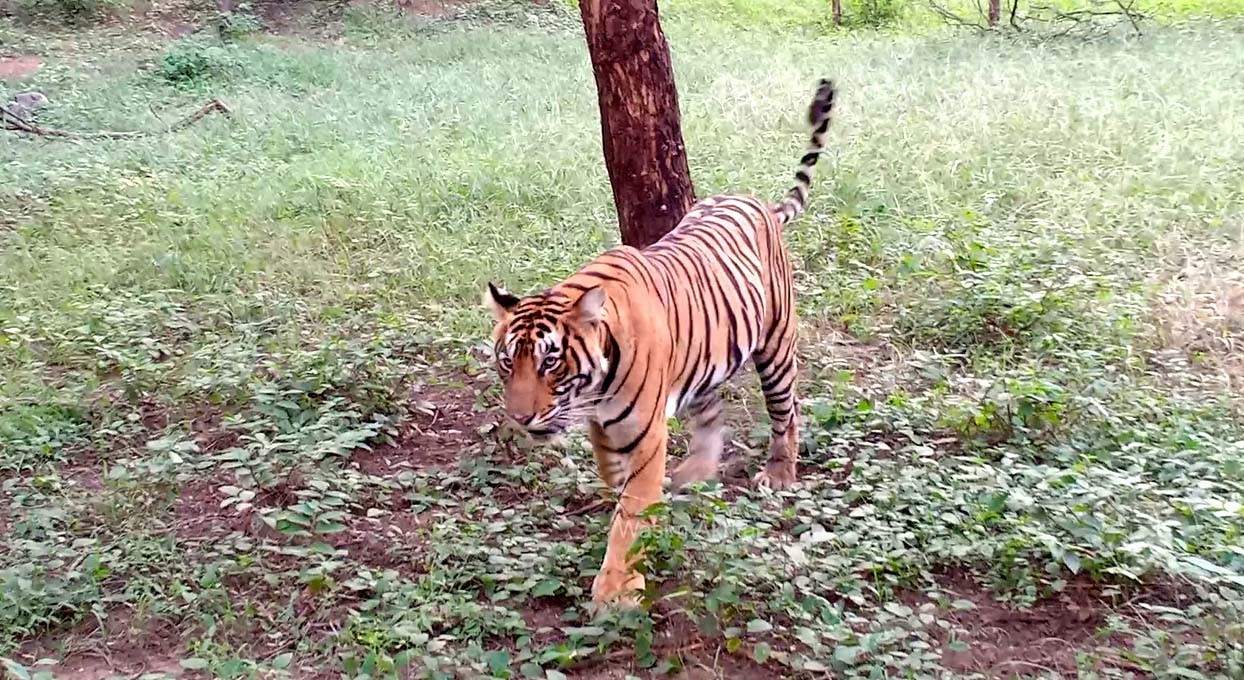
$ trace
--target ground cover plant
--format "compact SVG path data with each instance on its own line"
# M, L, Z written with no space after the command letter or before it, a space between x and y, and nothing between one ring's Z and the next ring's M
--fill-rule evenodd
M1092 42L946 32L915 18L884 32L829 30L816 12L681 0L664 7L696 190L780 196L801 146L808 85L828 72L841 82L841 107L808 214L790 231L799 275L805 389L802 487L775 495L744 483L763 458L767 428L754 384L740 384L731 401L734 459L723 480L667 499L646 539L649 591L645 611L592 618L584 609L610 508L581 436L559 447L532 447L497 424L479 291L490 278L525 292L557 279L618 239L599 144L592 76L573 7L500 4L418 6L404 13L373 4L248 6L224 20L196 7L155 7L144 16L68 31L6 19L0 26L0 70L10 91L39 87L53 100L39 121L76 130L156 128L219 96L232 110L169 136L89 141L0 136L0 659L13 677L1052 677L1244 677L1244 211L1243 26L1227 4L1170 3L1140 37L1110 34Z

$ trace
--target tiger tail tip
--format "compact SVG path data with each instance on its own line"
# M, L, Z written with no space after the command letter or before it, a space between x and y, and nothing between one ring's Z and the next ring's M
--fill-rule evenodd
M824 140L831 120L836 90L833 80L828 78L822 78L818 82L814 97L808 111L808 123L812 130L811 138L795 174L796 182L777 208L783 224L789 223L805 211L808 200L814 168L824 150Z

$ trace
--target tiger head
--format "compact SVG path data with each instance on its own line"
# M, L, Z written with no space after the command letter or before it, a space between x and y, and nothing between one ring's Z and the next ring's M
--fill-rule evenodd
M554 289L521 299L490 283L483 297L496 322L492 335L496 368L503 383L504 407L507 415L537 440L554 437L592 413L599 397L598 392L609 370L608 333L604 323L606 295L601 287L590 288L575 298Z

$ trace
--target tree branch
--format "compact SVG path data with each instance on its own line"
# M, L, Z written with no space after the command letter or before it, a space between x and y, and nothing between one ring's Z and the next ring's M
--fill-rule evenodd
M220 113L229 117L231 111L224 103L217 99L212 99L196 112L162 128L130 131L92 131L84 132L45 127L34 124L18 116L6 106L0 104L0 119L3 129L27 133L40 136L51 137L88 139L130 139L168 133L187 128L212 113Z
M929 0L930 7L934 13L938 15L947 23L955 26L962 27L971 28L982 31L987 30L988 27L977 22L970 21L946 8L937 3L936 0Z

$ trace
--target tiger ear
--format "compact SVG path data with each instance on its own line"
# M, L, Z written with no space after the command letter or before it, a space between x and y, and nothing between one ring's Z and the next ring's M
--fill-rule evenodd
M520 302L519 298L489 282L483 294L483 305L490 310L494 318L498 322L504 321L508 317L511 310Z
M576 321L588 325L596 323L605 318L605 308L606 296L603 288L598 286L589 289L582 294L575 303L572 310L572 318Z

